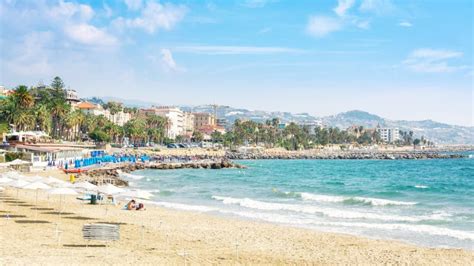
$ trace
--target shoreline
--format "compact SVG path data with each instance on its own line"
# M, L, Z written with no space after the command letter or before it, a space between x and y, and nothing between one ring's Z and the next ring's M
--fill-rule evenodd
M309 229L261 221L249 220L198 212L171 209L158 206L147 206L147 211L123 211L117 206L83 205L72 197L66 197L66 211L74 214L64 214L60 221L58 215L48 215L43 211L38 214L38 219L49 221L49 224L21 224L14 221L30 219L35 215L31 207L17 206L13 203L1 202L0 209L27 216L23 218L2 219L2 232L10 232L0 236L5 241L0 241L1 250L0 263L5 264L49 263L62 264L66 263L81 264L97 263L98 261L116 264L157 264L180 264L184 263L183 252L188 253L187 262L198 264L353 264L361 263L376 264L403 264L442 265L451 264L466 265L474 260L474 252L469 250L446 248L429 248L392 240L382 240L338 233L330 233ZM121 222L121 240L110 245L107 249L108 256L104 256L106 247L87 248L80 246L86 243L82 238L81 230L82 224L100 221ZM39 206L57 209L57 197L50 196L49 202L45 193L40 193ZM20 199L28 204L34 204L34 191L20 190ZM63 235L59 246L54 236L55 223L58 223ZM10 189L3 193L15 198L17 191ZM89 220L70 219L68 217L78 217L93 218Z

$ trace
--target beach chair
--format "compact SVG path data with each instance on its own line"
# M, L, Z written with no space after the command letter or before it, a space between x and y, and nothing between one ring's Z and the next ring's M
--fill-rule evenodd
M102 241L106 243L106 248L109 242L120 240L120 226L113 224L84 224L82 230L83 234L83 238L88 241ZM89 245L87 243L86 247Z

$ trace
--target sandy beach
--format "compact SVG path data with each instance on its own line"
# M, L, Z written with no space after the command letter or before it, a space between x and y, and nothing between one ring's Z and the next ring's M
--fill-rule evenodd
M399 242L383 240L376 240L340 234L319 232L311 230L283 226L267 223L213 216L196 212L171 210L147 205L147 211L129 211L121 210L121 205L116 206L110 205L105 206L82 204L73 197L66 197L62 204L64 213L60 216L51 212L57 211L59 206L59 196L50 196L40 191L37 206L42 209L38 211L34 209L36 191L8 189L1 193L0 219L0 265L31 265L68 264L72 265L99 264L125 265L130 264L146 265L209 264L296 264L301 265L314 264L318 265L351 264L405 264L428 265L468 265L474 261L474 252L463 250L419 247ZM99 222L120 223L121 239L106 246L101 242L87 242L82 239L82 225ZM36 214L38 219L46 223L24 223L35 219ZM63 174L56 172L55 176L66 178Z

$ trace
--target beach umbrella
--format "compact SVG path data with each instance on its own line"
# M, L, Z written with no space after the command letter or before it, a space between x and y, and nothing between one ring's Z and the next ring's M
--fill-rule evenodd
M31 183L28 182L20 179L16 180L14 180L8 183L5 184L11 187L17 188L21 188Z
M57 178L55 178L50 176L43 180L43 182L51 186L56 187L68 187L73 186L69 183L64 181Z
M0 177L0 183L8 183L13 181L14 180L8 177Z
M20 179L17 180L14 180L8 183L6 183L6 185L12 187L16 188L17 192L17 199L19 195L19 188L21 188L31 183L28 182ZM18 203L17 206L18 208Z
M46 184L39 181L38 181L31 183L22 187L25 189L30 189L34 190L41 189L50 189L51 187Z
M49 190L48 191L49 194L54 195L77 195L78 193L74 190L70 188L64 187L60 187L58 188L53 188Z
M34 182L39 181L43 179L43 177L37 175L35 176L24 176L22 179L29 182Z
M125 190L121 188L115 186L111 184L107 184L98 187L98 191L104 194L111 195L112 195L124 192Z
M147 191L136 189L138 190L129 190L118 194L118 197L132 198L149 199L154 196L153 194Z
M85 181L84 182L80 182L73 184L74 189L75 188L78 188L88 190L97 190L98 187L95 185L89 182Z
M41 182L37 181L29 184L23 187L23 189L28 189L37 191L36 192L35 209L35 219L37 219L37 208L38 194L38 190L41 189L45 190L46 189L50 189L51 187L46 184L45 184Z
M62 196L65 195L77 195L78 193L74 190L70 188L64 187L60 187L58 188L53 188L47 191L49 194L54 195L60 195L59 212L58 210L59 216L61 212L62 200Z

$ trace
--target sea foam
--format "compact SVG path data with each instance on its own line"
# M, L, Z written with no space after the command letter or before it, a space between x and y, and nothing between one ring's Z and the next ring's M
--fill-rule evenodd
M375 206L399 205L404 205L408 206L417 204L417 202L411 202L397 201L384 199L364 197L346 197L340 196L318 195L310 193L302 192L300 194L302 199L305 200L324 202L335 202L335 203L339 202L346 203L350 202L368 204Z
M331 208L307 205L296 204L278 203L267 202L255 200L248 198L237 198L216 196L212 196L213 199L224 202L222 204L231 204L253 209L268 211L290 211L299 213L314 214L320 214L328 217L348 219L368 219L386 221L418 222L424 220L444 220L444 217L434 216L425 216L415 217L374 213L366 212L349 211L349 210Z

